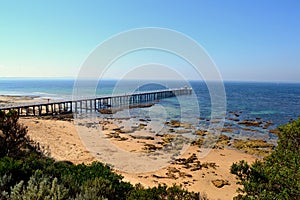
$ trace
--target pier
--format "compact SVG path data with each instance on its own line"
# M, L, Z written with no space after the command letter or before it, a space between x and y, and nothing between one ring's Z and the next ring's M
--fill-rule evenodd
M98 111L102 109L112 109L118 107L124 107L137 104L136 105L145 103L149 102L153 102L161 99L173 97L181 95L188 95L192 94L192 89L187 87L182 88L170 89L151 91L147 91L128 94L107 96L72 100L44 103L40 103L24 105L5 107L0 108L0 111L8 112L15 109L19 116L35 116L56 115L70 113L75 113L84 112L92 111L90 112Z

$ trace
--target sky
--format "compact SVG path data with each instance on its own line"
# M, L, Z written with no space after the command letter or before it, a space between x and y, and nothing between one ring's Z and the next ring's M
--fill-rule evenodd
M71 78L77 76L84 62L97 46L118 33L133 29L147 27L158 27L175 30L191 38L201 45L216 65L223 80L242 81L300 82L300 2L296 0L209 0L205 1L199 0L182 1L176 0L124 0L120 1L88 0L84 1L58 0L45 1L31 0L24 1L18 0L0 0L0 78L11 77L60 77ZM118 71L127 71L126 65L136 64L136 59L140 59L139 65L148 65L154 55L154 63L161 62L163 56L168 61L162 64L172 66L177 64L177 69L186 72L186 78L194 79L192 67L183 61L174 62L169 60L172 56L163 54L157 55L148 51L142 55L130 56L123 62L119 61L106 76L115 79Z

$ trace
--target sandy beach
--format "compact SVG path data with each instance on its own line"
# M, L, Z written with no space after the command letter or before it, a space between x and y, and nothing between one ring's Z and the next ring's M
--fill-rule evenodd
M134 184L140 183L144 186L154 186L160 183L164 183L168 185L176 184L180 184L189 190L204 193L211 199L232 199L236 194L237 187L235 177L230 172L230 167L232 163L241 160L245 160L251 163L258 158L234 149L226 148L228 147L212 149L208 155L203 158L199 158L199 151L201 151L197 145L192 145L177 159L168 165L155 171L140 173L130 173L119 170L114 170L118 173L124 176L124 180L128 181ZM90 163L97 160L95 152L90 153L85 140L84 144L81 139L82 135L78 134L78 128L72 119L58 120L60 119L51 119L31 118L21 118L19 121L28 127L28 133L31 138L45 148L46 152L50 153L50 156L58 160L67 160L76 163ZM100 122L97 130L102 129L105 136L112 144L116 145L120 148L130 152L134 151L141 152L149 151L151 147L158 147L156 139L146 138L138 138L126 133L116 133L116 125L110 121L105 121ZM85 127L91 135L95 135L92 127Z
M30 96L12 95L0 95L0 107L4 107L15 106L26 104L41 103L47 103L48 101L48 99L45 99L38 96Z

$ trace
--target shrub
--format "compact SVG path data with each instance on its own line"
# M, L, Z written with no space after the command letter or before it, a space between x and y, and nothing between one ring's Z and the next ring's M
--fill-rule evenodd
M24 151L27 147L28 149L29 139L26 134L27 134L27 128L22 125L18 123L18 114L14 111L12 111L6 114L5 113L0 111L0 147L1 145L0 153L0 157L7 156L17 156L24 152Z
M300 199L300 150L299 152L300 144L300 118L297 120L289 123L283 126L279 127L278 146L272 154L264 158L264 161L257 161L251 165L250 165L244 161L240 161L239 163L234 163L231 167L231 173L235 174L238 180L238 183L242 185L243 189L239 189L240 195L235 198L238 199Z
M32 199L41 200L48 200L52 199L59 200L69 199L68 196L68 189L67 189L62 185L58 184L58 182L57 178L53 178L46 176L39 170L37 170L34 174L29 180L27 184L25 185L24 181L22 181L14 186L11 190L11 194L9 198L9 199L14 200L24 199L28 200Z
M139 183L138 185L136 185L134 190L132 191L127 199L130 200L134 200L138 199L143 200L162 200L166 199L171 200L199 200L200 198L199 193L189 192L180 186L173 185L172 187L168 187L165 185L159 185L156 187L144 189Z

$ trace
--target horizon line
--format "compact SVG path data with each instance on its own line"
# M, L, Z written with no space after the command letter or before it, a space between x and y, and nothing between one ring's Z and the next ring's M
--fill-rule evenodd
M41 79L50 80L74 80L74 81L78 78L76 77L67 76L65 77L44 77L40 76L42 77L0 77L0 81L1 79L12 80L43 80ZM103 78L100 80L115 81L123 80L130 81L190 81L209 82L216 82L220 80L201 80L189 79L185 80L171 79L127 79L107 78ZM300 81L295 81L279 80L238 80L228 79L224 79L223 82L236 82L255 83L300 83ZM89 81L87 80L93 81L98 80L99 82L99 79L95 78L85 78L79 80L84 80Z

